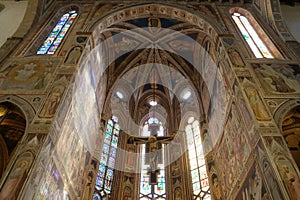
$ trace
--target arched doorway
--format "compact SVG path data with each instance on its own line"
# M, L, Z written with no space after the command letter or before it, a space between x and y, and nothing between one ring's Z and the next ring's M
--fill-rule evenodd
M15 105L9 102L2 102L0 105L0 152L1 156L0 165L0 176L1 178L10 160L13 156L17 146L25 132L26 124L25 116L24 115L22 111Z
M285 116L282 122L282 133L284 137L288 147L298 167L299 170L300 168L300 106L297 106L288 112Z

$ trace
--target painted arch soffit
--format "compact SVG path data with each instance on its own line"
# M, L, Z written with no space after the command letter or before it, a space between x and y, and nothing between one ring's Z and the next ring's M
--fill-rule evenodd
M85 32L93 32L96 41L99 35L109 27L120 22L125 21L141 18L146 18L150 16L155 16L155 17L175 19L196 26L201 30L212 36L217 36L217 34L224 34L225 31L217 21L211 17L202 13L192 10L187 10L187 8L172 4L149 4L144 4L135 6L131 5L125 6L115 10L113 10L106 15L101 15L93 20L84 27Z

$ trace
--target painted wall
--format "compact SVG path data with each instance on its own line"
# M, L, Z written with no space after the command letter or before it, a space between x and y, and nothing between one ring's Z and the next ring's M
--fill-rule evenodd
M6 7L1 11L0 12L0 25L1 29L0 34L0 46L2 46L9 37L13 36L13 35L21 23L23 19L28 3L28 1L1 1L0 3L4 5Z
M300 42L300 8L300 4L295 5L294 7L286 5L281 5L281 9L283 17L289 30L295 39L299 42Z

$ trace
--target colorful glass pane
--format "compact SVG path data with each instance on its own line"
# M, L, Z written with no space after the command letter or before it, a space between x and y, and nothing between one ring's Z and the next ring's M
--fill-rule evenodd
M108 165L107 164L107 161L108 155L106 154L102 154L101 157L100 164L104 166Z
M117 124L115 124L115 129L120 130L120 126Z
M199 174L198 169L193 170L191 171L192 177L192 182L199 182Z
M99 167L99 171L98 172L101 177L100 178L103 176L106 168L105 167L103 164L100 164Z
M103 187L103 179L99 177L97 177L96 182L96 189L99 190Z
M95 187L102 200L104 199L106 195L110 195L111 187L112 187L113 173L113 169L115 164L115 160L117 149L118 135L116 134L112 135L112 130L118 130L120 128L118 124L114 124L112 120L108 120L107 126L106 129L106 133L103 146L98 173L98 176L96 180L96 185ZM115 126L118 126L118 129L115 129Z
M110 153L110 157L111 157L115 158L117 149L113 147L111 147Z
M108 125L111 127L114 125L112 120L108 120Z
M118 137L114 135L112 139L112 143L110 144L114 147L117 147L118 139Z
M203 179L207 178L206 166L201 166L200 169L200 178Z
M119 134L119 130L118 129L114 129L114 134L118 136Z
M111 189L111 181L107 180L105 180L105 183L104 188L106 193L109 193Z
M111 157L109 159L108 166L110 167L114 167L115 162L115 158Z
M110 168L107 169L106 178L107 180L111 180L113 176L113 170Z
M201 183L202 187L206 187L210 185L209 184L208 179L205 179L201 180Z
M195 182L194 184L193 182L193 191L195 191L200 188L200 183L199 182Z
M107 126L106 133L109 134L113 133L112 132L112 126L108 125Z
M93 200L100 200L101 198L99 194L95 193L94 194Z
M112 120L117 123L118 121L118 117L114 116L112 116Z
M108 144L104 143L103 146L103 153L108 154L109 150L109 148L110 148Z
M74 21L77 15L76 11L71 11L63 15L46 39L43 44L39 49L37 52L37 54L54 54L61 42L65 36L70 27Z
M147 171L143 170L141 174L141 186L140 190L141 194L147 194L151 193L151 188L149 182L149 174L148 176Z
M109 145L111 141L111 135L107 133L106 134L104 142L105 143Z

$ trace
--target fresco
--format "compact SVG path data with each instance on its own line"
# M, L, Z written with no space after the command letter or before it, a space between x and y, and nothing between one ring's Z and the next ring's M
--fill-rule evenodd
M277 169L279 172L282 180L291 198L296 200L300 199L300 183L299 174L297 174L297 170L295 164L292 164L290 155L287 151L287 149L283 148L285 145L282 137L281 136L273 137L269 136L271 137L264 137L265 141L266 141L267 147L271 153Z
M216 164L219 170L219 179L222 179L222 184L223 190L226 194L225 195L226 197L236 182L244 167L244 165L250 153L250 148L248 145L246 138L246 131L244 126L241 120L241 115L237 112L235 103L234 102L231 107L231 111L228 115L228 118L225 124L223 136L217 149Z
M266 188L266 185L262 177L263 177L258 165L256 164L258 163L254 163L247 175L246 180L242 186L240 191L235 199L244 200L250 200L248 199L255 200L266 200L270 199L270 195Z
M68 194L67 189L64 185L64 183L62 178L62 174L58 170L56 162L52 159L50 159L49 163L48 163L46 168L42 175L41 182L38 189L35 193L34 199L59 199L68 200L70 199Z
M274 172L265 149L261 141L259 141L257 147L256 146L256 150L258 157L258 163L261 169L268 188L269 188L270 193L274 200L277 199L284 199L281 189L276 178L276 176Z
M0 70L0 90L17 90L26 91L31 90L31 92L38 90L43 90L47 87L51 80L51 78L60 60L33 60L25 62L20 60L21 61L17 61L9 62L8 64L3 66Z
M264 90L266 94L295 94L295 93L299 94L300 92L300 68L298 65L292 64L253 64L253 66L254 70L257 75Z

